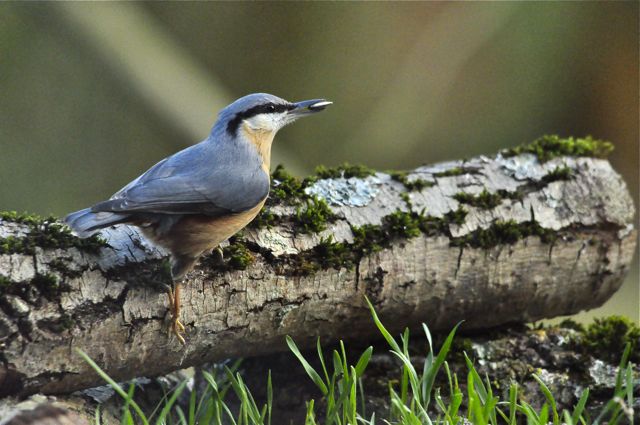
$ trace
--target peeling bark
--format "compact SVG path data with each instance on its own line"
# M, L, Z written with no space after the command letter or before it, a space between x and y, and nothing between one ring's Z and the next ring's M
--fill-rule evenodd
M0 254L0 273L3 283L0 299L0 391L1 395L56 394L98 385L100 379L73 350L80 347L116 380L164 374L177 369L231 357L252 356L284 350L283 335L291 335L303 347L322 335L323 341L364 338L374 333L363 297L368 296L391 331L426 321L433 330L448 329L463 318L467 330L570 314L601 305L620 287L635 251L634 207L623 180L604 159L561 157L541 164L534 155L484 157L420 167L407 175L408 182L423 178L428 184L419 191L407 191L404 184L381 172L365 178L318 180L305 191L325 200L337 218L319 233L301 233L294 218L301 207L283 203L268 207L280 219L270 228L248 228L242 237L252 259L244 271L233 268L228 258L223 265L205 257L184 283L182 321L187 327L187 345L182 347L164 333L167 299L160 286L167 281L162 251L148 244L133 227L119 226L102 232L109 245L94 254L77 248L36 248L34 254ZM332 237L332 243L343 243L347 251L354 249L354 226L385 226L385 218L398 211L421 214L439 222L439 230L401 237L396 233L378 250L364 250L336 268L319 260L315 249ZM488 209L468 205L462 221L447 218L461 206L454 196L461 192L478 195L484 190L502 195L498 205ZM0 221L0 238L22 238L30 231L27 225ZM555 180L547 178L560 167L568 167L571 178ZM535 233L510 234L507 230L531 229L535 224ZM510 223L502 231L495 233L496 223ZM303 264L317 261L312 269ZM489 243L483 231L493 235Z

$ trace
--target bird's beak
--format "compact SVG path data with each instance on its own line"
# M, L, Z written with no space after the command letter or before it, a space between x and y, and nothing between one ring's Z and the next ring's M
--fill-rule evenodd
M318 112L324 110L328 106L333 103L324 99L313 99L294 103L295 108L289 111L290 115L298 116Z

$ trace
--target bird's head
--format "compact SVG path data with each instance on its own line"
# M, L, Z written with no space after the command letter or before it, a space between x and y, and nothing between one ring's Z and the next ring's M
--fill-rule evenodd
M268 175L269 172L271 149L272 142L277 131L286 125L295 121L299 118L323 110L333 102L322 99L316 99L292 103L276 96L263 93L257 93L248 95L237 100L226 107L219 113L217 122L214 126L211 136L214 140L239 141L246 141L253 145L262 158L262 167Z
M222 127L229 135L236 136L242 130L257 134L269 134L274 135L278 130L302 117L322 110L332 103L323 99L316 99L292 103L274 95L262 93L255 93L243 97L230 104L221 111L216 126Z

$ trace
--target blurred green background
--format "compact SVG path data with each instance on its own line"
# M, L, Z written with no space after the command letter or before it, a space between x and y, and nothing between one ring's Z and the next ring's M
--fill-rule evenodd
M613 141L617 148L611 159L638 201L639 112L638 107L638 2L360 3L11 3L0 3L0 209L61 215L104 199L160 159L205 137L219 109L236 98L255 91L269 92L294 101L321 96L336 102L322 117L282 130L276 141L273 164L282 163L301 175L321 164L362 163L383 169L408 169L421 164L488 153L534 139L546 133L581 136L588 134ZM622 313L639 322L638 259L622 289L603 308L578 316L583 319L596 315Z

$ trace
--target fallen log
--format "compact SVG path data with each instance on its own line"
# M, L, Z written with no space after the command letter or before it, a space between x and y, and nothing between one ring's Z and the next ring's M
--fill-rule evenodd
M80 347L116 380L164 374L177 369L231 357L255 356L285 349L284 335L292 335L300 346L310 346L318 335L326 340L366 338L375 333L363 298L367 294L391 331L426 321L433 330L449 329L462 319L467 330L570 314L599 306L618 289L630 265L635 248L634 207L624 182L606 160L577 155L600 155L607 147L598 141L545 138L532 145L496 155L421 167L407 173L381 173L354 166L319 170L319 175L301 182L276 169L268 207L250 227L224 247L224 261L214 255L204 258L184 283L182 321L187 327L187 345L182 347L163 332L167 307L162 285L169 281L165 253L147 243L133 227L117 226L88 241L75 239L60 223L4 213L0 226L0 395L56 394L94 386L102 381L73 350Z

